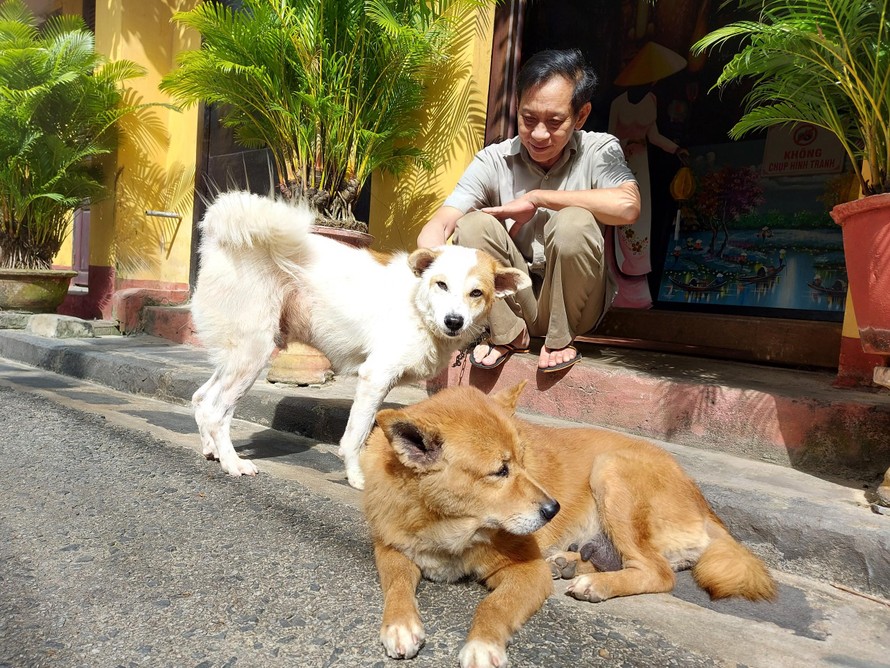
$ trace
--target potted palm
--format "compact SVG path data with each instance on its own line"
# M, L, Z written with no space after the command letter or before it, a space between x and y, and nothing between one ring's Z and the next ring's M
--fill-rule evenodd
M890 354L890 125L890 18L887 0L740 0L739 8L757 13L757 19L734 22L708 34L692 47L695 54L739 40L742 44L724 68L715 86L722 87L747 79L752 85L745 101L746 112L729 133L734 138L777 125L803 122L824 128L835 134L842 144L860 184L861 199L834 206L830 215L842 226L849 283L863 348L867 352Z
M70 229L71 212L86 201L105 194L95 159L113 149L117 121L136 107L123 105L122 82L143 72L131 61L106 62L94 49L94 37L79 16L54 16L42 25L21 0L7 0L0 5L0 309L53 312L67 294L68 283L76 272L52 272L51 265Z
M319 225L367 231L367 222L356 220L352 209L367 178L378 168L395 174L413 163L427 164L429 158L412 143L422 128L421 115L426 85L443 61L449 25L480 4L478 0L243 0L237 10L218 2L203 1L192 10L175 15L175 20L198 31L202 38L201 49L181 54L177 68L164 78L160 88L187 106L201 101L221 105L223 123L232 128L239 143L250 148L268 147L273 157L279 189L284 196L305 198L317 209Z
M422 110L428 84L436 77L445 61L452 26L465 20L484 0L242 0L235 9L228 3L203 1L190 11L176 14L174 19L202 35L201 49L179 55L178 67L162 79L161 88L183 104L212 103L221 107L223 123L232 129L237 140L247 148L268 148L272 155L281 196L306 199L317 211L315 232L357 245L370 245L367 222L355 219L353 207L371 173L379 169L396 174L414 163L431 169L430 157L413 143L423 128ZM323 383L331 376L329 361L311 347L294 343L274 358L267 377L268 381L306 384Z

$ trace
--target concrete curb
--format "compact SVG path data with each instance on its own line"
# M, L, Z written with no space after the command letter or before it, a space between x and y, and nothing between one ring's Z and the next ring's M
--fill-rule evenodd
M716 511L733 532L773 567L890 599L890 518L872 512L862 490L835 484L789 468L671 443L660 444L671 451L699 484ZM212 369L202 350L147 336L56 340L11 330L0 330L0 357L53 372L94 382L121 391L148 396L186 406L193 392L208 378ZM282 431L295 432L323 442L336 442L344 430L355 385L351 378L339 378L323 387L278 386L259 381L239 405L237 417ZM419 386L396 387L386 402L393 406L420 401L427 393ZM526 417L556 425L578 426L555 418Z
M845 476L851 479L871 480L883 474L890 462L890 396L885 392L842 390L831 386L833 374L753 365L654 352L582 345L585 357L566 374L537 373L537 355L514 355L509 363L493 371L480 371L469 366L449 369L447 385L471 384L487 391L497 391L525 379L530 381L519 401L522 409L584 423L600 424L646 437L779 464L823 476Z

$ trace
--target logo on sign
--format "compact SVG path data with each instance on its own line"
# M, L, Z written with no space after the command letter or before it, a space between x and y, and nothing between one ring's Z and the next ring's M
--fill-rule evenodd
M792 139L795 144L799 146L806 146L814 142L818 136L818 131L816 127L810 124L801 124L795 128Z

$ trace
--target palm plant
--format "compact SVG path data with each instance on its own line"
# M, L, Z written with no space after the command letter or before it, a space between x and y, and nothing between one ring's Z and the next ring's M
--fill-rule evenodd
M863 194L869 195L890 192L890 25L888 0L740 0L740 9L759 12L757 20L738 21L711 32L692 46L696 54L740 38L742 44L735 56L725 65L715 86L720 87L742 80L750 80L752 87L745 100L746 113L730 131L731 138L738 138L749 132L783 124L807 122L830 131L840 140L858 176Z
M68 233L71 211L85 201L105 193L95 159L113 149L117 121L136 107L121 105L123 94L120 83L143 72L129 61L106 62L94 49L94 37L79 16L54 16L39 27L35 15L19 0L7 0L0 5L0 267L48 270Z
M428 156L411 143L422 127L417 111L423 106L425 86L443 60L450 27L485 0L244 0L236 10L214 1L204 1L191 11L177 14L175 20L198 31L202 37L202 49L181 54L178 68L165 77L160 87L186 105L201 101L222 105L224 124L233 129L237 140L247 148L270 148L278 177L278 187L286 197L305 197L319 212L319 223L361 228L364 224L355 222L352 208L364 183L375 169L397 173L413 163L429 166Z

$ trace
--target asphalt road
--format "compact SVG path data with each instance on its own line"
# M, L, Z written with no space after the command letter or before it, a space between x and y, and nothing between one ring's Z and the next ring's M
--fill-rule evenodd
M239 422L232 435L261 467L258 478L230 479L200 457L197 433L187 409L0 361L0 667L11 666L239 666L398 666L386 657L377 639L381 602L368 536L358 508L359 495L343 483L333 447ZM780 604L710 603L684 575L674 595L638 596L592 606L556 594L517 635L508 652L513 667L611 666L808 665L880 666L889 664L890 607L797 577L781 575ZM485 591L477 584L441 585L421 583L419 601L427 632L427 645L408 667L454 666L473 611Z

